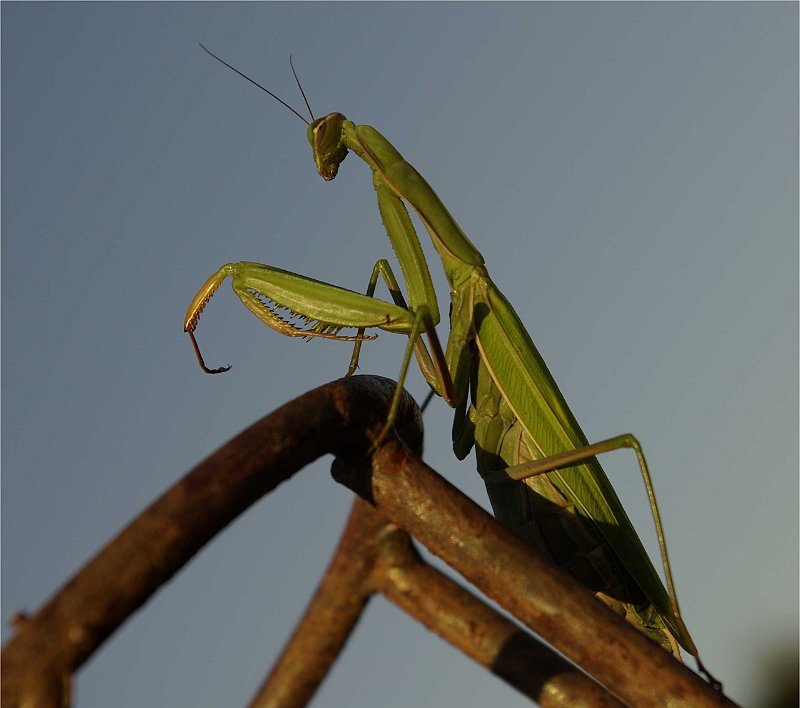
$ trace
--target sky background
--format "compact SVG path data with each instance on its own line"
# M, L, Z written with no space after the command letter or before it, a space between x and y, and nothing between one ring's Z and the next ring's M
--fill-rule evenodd
M796 679L798 608L797 3L539 4L103 4L2 4L2 617L22 608L33 611L135 515L220 444L275 407L345 372L350 346L283 338L255 321L225 286L207 308L197 332L209 365L233 364L225 376L202 375L181 324L187 304L204 280L224 262L254 259L361 291L377 258L390 256L366 166L351 156L331 184L319 179L298 119L199 50L203 43L292 103L301 104L286 61L290 51L316 114L337 111L379 129L429 181L484 256L490 273L520 314L591 442L630 430L642 441L654 475L683 613L707 665L742 705L765 706L782 671ZM224 531L115 635L78 674L75 690L80 707L243 705L255 691L315 588L348 513L352 495L329 479L327 458L281 487ZM317 705L525 705L519 695L377 597L318 695ZM436 400L426 414L426 460L484 507L489 504L471 458L459 463L451 453L449 408ZM656 552L650 515L633 459L619 452L603 463L652 555ZM387 333L363 351L362 371L397 377L404 341ZM430 262L443 304L448 293L438 261ZM420 400L427 388L416 371L407 386Z

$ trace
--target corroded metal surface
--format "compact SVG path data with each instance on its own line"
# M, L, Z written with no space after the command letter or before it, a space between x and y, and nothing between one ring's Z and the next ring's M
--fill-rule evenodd
M623 705L577 669L456 583L425 563L414 549L410 537L365 501L356 498L345 530L332 560L316 592L281 656L251 703L251 708L296 708L306 705L338 656L372 593L381 594L481 665L545 708L610 708Z
M293 637L254 700L253 706L305 706L333 664L372 594L380 593L511 685L546 706L617 706L614 698L546 647L418 558L406 531L625 701L635 705L734 705L596 601L588 591L547 562L416 458L422 443L421 413L404 392L395 428L407 443L390 436L374 451L396 384L380 377L361 376L339 380L306 393L248 428L192 470L129 525L31 617L17 617L14 636L2 651L2 706L68 706L72 675L106 638L216 534L244 510L317 457L330 453L337 456L333 474L377 508L358 498L332 562Z
M394 440L389 440L369 461L351 465L339 460L334 462L333 477L375 504L379 510L481 590L625 702L637 706L710 706L733 705L729 700L607 608L567 574L551 564Z
M388 405L395 390L396 382L378 377L360 376L339 380L310 391L253 424L197 466L123 530L31 617L15 623L16 634L2 650L2 705L48 707L70 703L70 677L104 640L197 552L204 544L249 506L313 460L327 453L343 456L364 455L383 426ZM404 436L418 450L421 446L421 418L413 399L404 393L397 422Z

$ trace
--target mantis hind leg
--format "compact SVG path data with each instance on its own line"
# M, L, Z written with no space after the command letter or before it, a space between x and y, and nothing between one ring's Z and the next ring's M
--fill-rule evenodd
M503 469L493 471L483 476L484 480L499 483L515 482L584 462L600 454L626 448L633 449L636 455L651 509L664 571L667 589L673 613L677 621L683 624L680 612L669 560L664 532L646 459L640 443L633 435L628 433L573 450ZM721 688L721 684L704 666L693 643L687 649L694 657L700 670L714 687ZM689 639L688 630L685 637Z
M680 616L667 551L664 532L646 459L639 442L632 434L624 434L600 442L544 458L527 462L507 468L493 471L484 476L485 480L497 483L514 482L553 471L562 468L571 467L603 453L621 449L629 448L635 451L646 490L654 521L666 579L667 588L676 616Z

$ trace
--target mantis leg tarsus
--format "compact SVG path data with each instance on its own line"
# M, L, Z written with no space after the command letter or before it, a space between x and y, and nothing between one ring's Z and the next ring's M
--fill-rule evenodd
M699 672L704 675L706 679L713 688L719 692L723 692L723 685L704 665L698 654L694 656Z
M231 365L212 369L206 366L194 334L192 330L188 330L188 332L199 364L203 371L208 374L214 374L223 373L231 369Z

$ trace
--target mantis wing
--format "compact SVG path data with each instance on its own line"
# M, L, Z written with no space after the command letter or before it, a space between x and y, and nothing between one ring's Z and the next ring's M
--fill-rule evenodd
M589 445L545 363L511 305L481 268L472 283L471 303L462 312L470 311L475 341L481 364L485 366L502 397L522 426L526 444L535 457L545 457ZM596 459L577 466L556 470L547 474L548 479L569 502L578 514L602 536L660 615L671 632L689 652L696 654L696 649L687 629L675 611L665 588L611 484ZM459 440L461 457L465 452L463 440ZM463 329L463 324L454 323L453 330ZM448 351L448 361L453 353Z

